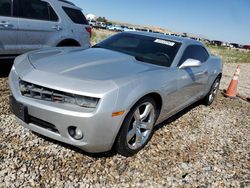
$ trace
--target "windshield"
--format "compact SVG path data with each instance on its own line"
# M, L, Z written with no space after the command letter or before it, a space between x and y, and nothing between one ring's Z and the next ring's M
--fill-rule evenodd
M179 49L180 45L180 43L173 41L146 36L137 34L127 33L120 33L109 38L94 46L92 47L95 48L103 48L127 54L134 56L137 60L157 65L168 67L170 67Z

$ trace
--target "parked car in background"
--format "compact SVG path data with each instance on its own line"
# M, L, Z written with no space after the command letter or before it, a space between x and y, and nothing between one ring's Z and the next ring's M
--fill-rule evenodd
M90 39L91 29L85 17L80 8L79 8L69 1L63 0L1 0L0 3L0 58L7 58L15 56L18 54L22 54L28 51L46 47L79 46L86 48L90 47Z
M230 44L227 42L222 42L222 45L220 46L226 47L230 47Z
M135 28L131 27L124 27L124 29L123 27L124 31L136 31Z
M108 25L107 28L108 30L115 31L124 31L124 29L119 25Z
M211 40L210 43L211 45L220 46L224 43L221 41L215 40Z
M144 147L153 135L155 125L161 122L197 101L201 100L208 106L214 101L219 85L222 74L222 64L219 58L210 55L202 43L191 39L175 37L145 32L121 32L86 50L76 49L55 48L31 52L18 57L15 61L9 76L9 83L12 95L10 99L11 110L17 117L18 122L35 132L43 135L75 146L89 152L103 152L115 148L117 152L125 156L130 156L136 153Z
M150 29L140 28L136 28L136 31L151 32L154 32Z
M240 48L240 45L236 43L229 43L229 47L234 48Z
M97 24L98 23L94 20L88 20L90 26L95 27Z
M103 22L97 21L95 26L94 27L98 29L106 29L107 25Z
M250 45L244 45L243 48L246 49L250 50Z

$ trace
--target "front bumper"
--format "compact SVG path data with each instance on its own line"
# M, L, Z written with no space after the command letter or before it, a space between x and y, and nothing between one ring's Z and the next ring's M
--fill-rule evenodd
M116 104L116 96L113 94L104 95L96 109L92 110L76 106L33 99L22 96L19 89L19 79L16 73L12 70L9 76L9 83L12 94L15 100L19 103L23 104L27 110L28 119L33 117L39 121L26 121L17 118L17 121L23 126L33 131L45 136L77 147L85 151L93 153L107 151L111 149L124 118L124 114L123 116L112 117L112 113L114 108L111 104ZM71 137L68 132L68 127L73 126L80 128L84 135L83 140L76 140ZM38 123L39 122L45 122L55 127L55 129L47 128Z

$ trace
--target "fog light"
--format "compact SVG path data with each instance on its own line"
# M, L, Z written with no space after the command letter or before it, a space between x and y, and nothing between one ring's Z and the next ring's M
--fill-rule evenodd
M74 126L70 126L68 129L69 135L76 140L81 140L83 138L83 134L81 130L78 128Z

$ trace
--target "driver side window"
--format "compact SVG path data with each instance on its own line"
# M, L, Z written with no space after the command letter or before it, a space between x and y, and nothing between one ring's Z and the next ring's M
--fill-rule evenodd
M209 57L209 55L206 49L203 47L199 45L192 45L188 46L185 50L181 59L178 65L179 66L186 61L186 60L191 58L192 59L198 60L202 63L206 62Z
M1 0L0 3L0 16L9 16L10 18L11 14L11 3L12 5L11 0Z

